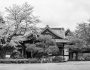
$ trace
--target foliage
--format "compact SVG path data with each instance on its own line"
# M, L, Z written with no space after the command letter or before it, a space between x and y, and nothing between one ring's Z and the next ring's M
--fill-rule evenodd
M7 57L4 56L7 55L10 54L8 55L12 54L12 53L15 48L16 47L8 46L2 47L1 45L0 50L0 56L1 60L3 57L3 59Z
M70 35L65 37L67 37L67 38L71 43L71 45L67 45L65 46L73 50L78 51L82 51L83 48L86 48L86 44L84 43L86 43L83 37L85 36L81 37L83 34L81 36L82 30L80 33L80 30L84 27L80 28L78 24L77 30L74 32L72 32L69 30L66 31L66 34ZM70 34L68 34L69 31ZM81 24L80 23L80 25L81 25Z
M28 35L37 33L36 28L34 25L39 22L39 21L38 17L33 15L33 6L29 5L31 4L25 3L21 5L14 5L11 7L6 8L7 16L6 15L6 20L5 22L2 16L0 16L0 43L1 47L7 47L11 46L15 48L16 46L21 45L20 41L21 42L26 40Z
M6 23L5 22L2 15L0 13L0 23L2 24Z
M70 45L67 45L65 46L69 46L70 49L79 51L80 50L86 47L86 45L85 45L83 40L78 38L70 41L74 44Z
M65 36L72 36L74 34L69 30L71 29L67 29L65 32Z
M25 44L26 48L27 53L28 52L31 52L31 56L33 59L33 54L37 51L36 48L35 44Z
M71 50L72 51L77 52L76 54L78 57L78 52L81 52L85 51L85 50L90 48L90 24L88 23L82 23L78 24L78 25L76 29L74 33L73 31L73 35L67 37L72 43L72 45L68 45L65 47L69 47ZM66 34L71 31L69 30L66 32Z
M17 59L22 59L23 57L19 51L15 50L14 50L11 55L10 58Z
M6 8L6 11L9 13L7 17L8 19L14 22L16 22L16 24L20 24L24 19L26 22L30 22L30 24L35 22L35 24L38 20L39 21L33 14L32 16L33 8L33 7L27 3L24 3L24 4L20 6L18 5L13 5L13 7Z
M35 58L31 59L0 59L0 63L6 63L4 64L9 63L7 64L14 63L18 64L25 63L40 63L40 60Z
M59 52L59 50L57 46L49 46L46 50L45 52L49 55L57 55Z
M89 48L90 40L90 24L86 23L81 23L83 24L79 24L76 31L75 32L77 37L83 41L83 43L81 43L85 46L83 47Z
M2 47L3 46L11 45L12 47L12 45L15 46L19 45L20 43L18 42L25 40L23 39L24 40L20 39L21 37L20 36L26 37L24 36L28 34L26 34L28 30L29 32L29 34L35 32L35 28L32 26L34 25L39 22L39 21L38 17L34 16L32 12L33 12L33 7L27 3L24 3L24 4L20 6L18 5L13 5L12 7L6 8L6 12L7 10L8 15L6 16L8 21L5 21L5 25L4 23L1 30L3 32L0 34L1 38L1 40L4 40L4 43L2 43ZM1 20L3 21L2 17ZM23 31L23 35L22 33ZM15 41L16 40L18 41Z
M41 59L41 63L48 63L52 62L52 58L50 57L42 57Z
M55 41L52 39L52 37L48 35L41 35L37 39L42 42L45 48L45 45L46 45L46 47L48 47L48 45L55 45ZM44 45L44 44L46 44Z
M64 61L64 58L60 56L55 56L52 60L52 62L60 62Z
M45 54L49 55L50 54L56 54L59 50L54 41L55 40L51 40L53 39L48 35L40 35L38 38L38 40L41 42L37 43L36 42L36 46L44 49L42 50Z
M31 38L28 38L29 42L27 43L25 43L26 49L27 52L31 52L31 57L36 57L41 58L39 57L45 56L51 54L52 55L53 53L53 55L57 54L59 50L57 46L55 44L54 40L52 40L52 38L48 36L44 35L39 35L36 37L32 35L32 37L28 36Z

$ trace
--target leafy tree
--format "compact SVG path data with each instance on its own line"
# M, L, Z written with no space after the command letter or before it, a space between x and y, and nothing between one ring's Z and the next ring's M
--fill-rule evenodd
M86 23L81 23L83 24L79 24L76 31L75 32L77 37L82 40L84 45L87 45L84 47L89 48L90 38L90 24Z
M33 58L33 53L37 52L36 51L36 45L34 44L25 44L26 46L26 51L31 52L31 58Z
M69 30L66 31L66 37L72 43L72 45L68 45L70 49L75 50L76 49L76 50L79 49L79 50L83 48L87 47L85 46L85 40L84 40L85 37L84 37L84 34L81 35L81 33L83 33L82 31L80 32L80 31L83 27L81 29L80 28L78 25L77 30L75 32L72 32ZM83 35L83 37L82 36ZM81 25L81 24L80 24ZM84 38L83 38L84 37Z
M73 44L74 45L69 45L69 48L74 51L76 55L76 59L78 59L78 53L82 52L89 48L90 48L90 24L86 23L82 23L78 24L78 25L75 31L72 36L69 36L68 38Z
M31 34L36 34L37 33L36 28L34 25L39 22L39 21L38 17L34 16L33 13L33 6L29 5L31 4L25 3L24 4L20 6L21 5L13 5L12 7L6 8L6 12L8 13L6 17L7 21L4 22L4 21L2 17L0 17L0 23L1 23L0 26L1 24L0 29L0 35L1 39L0 37L1 40L0 45L4 47L8 46L12 46L16 47L16 46L20 45L21 40L22 41L25 41L26 40L28 35ZM3 22L1 22L2 20ZM5 24L2 24L3 23Z
M59 52L59 48L58 47L54 45L55 46L50 46L44 51L49 55L57 55Z
M59 50L54 41L55 40L51 40L53 39L49 36L45 35L39 35L35 38L34 36L28 38L29 42L28 40L28 43L25 44L26 48L26 51L31 52L31 57L39 57L39 58L43 56L49 55L50 54L54 54L54 55L58 53Z
M40 35L38 38L38 40L41 42L37 43L36 44L37 48L39 46L41 48L43 48L44 55L47 54L56 54L58 51L59 50L57 46L56 45L55 41L53 40L51 36L47 35Z
M33 7L27 3L24 3L24 4L20 6L18 5L13 5L12 7L6 8L6 10L8 13L7 20L9 21L6 21L3 27L2 31L5 31L3 32L5 33L1 34L5 36L1 38L5 40L5 43L1 45L6 46L11 42L12 42L12 38L18 36L16 37L20 36L20 30L25 29L23 30L24 32L23 37L24 35L27 31L28 28L28 31L31 30L31 32L34 32L35 30L33 26L29 26L32 24L36 24L35 23L39 22L39 19L32 14L33 10ZM3 21L2 17L1 16L1 21Z

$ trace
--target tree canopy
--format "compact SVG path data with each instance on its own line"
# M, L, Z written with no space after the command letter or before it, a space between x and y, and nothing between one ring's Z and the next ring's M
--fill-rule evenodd
M89 48L90 44L90 24L86 23L81 23L83 24L79 24L75 32L77 37L82 40L84 45L86 45L87 48Z
M35 33L36 31L36 29L34 25L40 21L38 17L33 15L33 6L27 3L25 3L21 5L16 5L16 4L11 7L6 8L8 7L5 8L7 13L5 24L3 24L1 31L2 31L1 35L0 35L2 39L3 40L6 42L1 44L4 46L6 46L11 44L15 46L16 45L20 43L15 43L22 40L23 41L25 36L28 34L26 33L30 34L31 33ZM2 16L0 20L3 21L3 20ZM20 39L21 38L23 39Z
M70 46L69 44L69 48L73 50L75 50L79 51L77 50L81 51L79 50L83 51L83 49L87 49L90 48L90 24L88 23L82 23L78 24L78 26L76 28L75 33L74 31L72 36L69 36L69 40L74 44ZM68 32L68 31L67 30L67 32Z
M33 14L33 8L34 8L31 4L25 3L21 5L17 5L15 4L10 7L6 7L6 9L5 7L7 15L3 18L2 14L1 16L0 14L0 49L2 47L6 48L4 47L9 48L11 45L14 49L16 47L17 49L16 45L17 46L22 44L19 42L25 41L29 35L34 34L34 35L37 34L37 28L35 27L35 23L36 25L39 21L40 22L39 18Z
M33 57L32 53L33 55L36 51L37 55L41 54L39 55L43 54L41 55L43 56L51 54L54 55L58 53L59 52L59 48L57 47L55 43L50 36L46 35L38 35L40 36L36 37L36 39L33 37L31 37L35 39L33 41L33 39L29 39L28 43L25 44L26 48L26 51L31 52L32 57ZM33 42L30 41L32 40Z

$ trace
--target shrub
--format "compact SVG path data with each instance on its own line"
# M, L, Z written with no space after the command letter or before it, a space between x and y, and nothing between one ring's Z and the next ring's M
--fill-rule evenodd
M22 59L23 57L19 51L16 50L15 49L11 55L11 58L16 59Z
M87 61L90 61L90 56L88 56L84 59Z
M41 58L41 63L45 63L58 62L63 62L64 60L64 58L60 56L49 56L51 57L47 57Z
M61 56L55 56L52 60L52 62L60 62L64 61L64 58Z
M49 59L47 58L41 58L40 62L41 60L41 63L48 63L49 61Z
M84 61L86 59L83 57L84 56L78 58L79 61Z
M29 63L40 63L40 59L34 58L33 59L29 59Z
M18 64L23 63L40 63L40 60L35 58L33 59L0 59L0 63L20 63Z
M81 60L83 60L90 61L90 54L88 53L83 53L83 57L82 55ZM80 60L80 57L79 58Z

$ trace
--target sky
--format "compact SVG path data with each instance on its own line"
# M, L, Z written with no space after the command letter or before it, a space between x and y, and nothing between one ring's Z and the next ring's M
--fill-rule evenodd
M66 29L68 29L68 28L73 31L73 29L74 31L78 23L87 22L90 18L90 0L0 0L0 10L2 14L5 14L6 10L5 12L5 7L8 7L14 5L12 4L16 4L20 5L26 2L27 2L33 6L34 8L34 14L38 16L39 16L39 17L41 21L42 22L37 25L39 27L46 27L44 26L49 25L51 27L62 27Z

